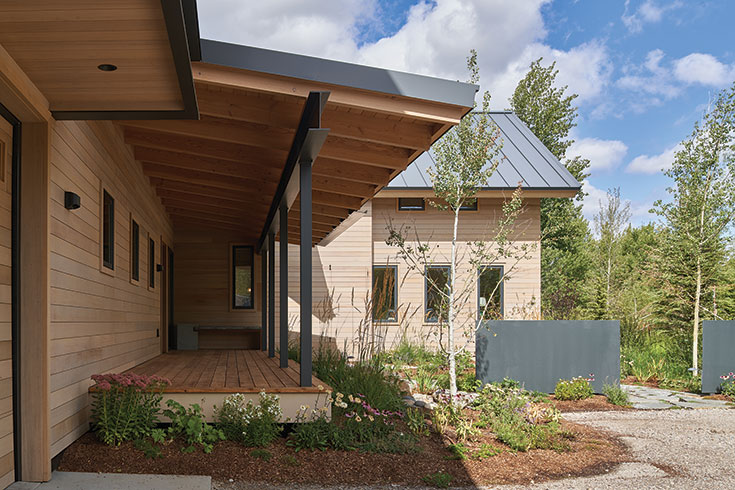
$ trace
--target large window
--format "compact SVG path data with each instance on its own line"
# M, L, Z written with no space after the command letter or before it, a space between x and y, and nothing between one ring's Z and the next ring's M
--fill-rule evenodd
M449 266L428 266L426 270L425 283L425 321L429 323L439 323L440 317L442 321L447 321L447 305L448 307L447 297L450 268Z
M138 223L131 217L131 243L130 247L131 255L130 263L131 271L131 280L136 282L139 281L140 267L140 232Z
M106 190L103 190L102 223L102 240L103 244L102 251L102 260L103 266L114 271L114 239L115 235L114 224L115 219L114 208L114 200Z
M372 305L373 321L393 322L397 322L397 293L398 289L397 278L397 266L393 265L373 266Z
M398 211L421 211L425 210L425 202L424 198L398 198Z
M503 270L502 266L483 266L478 271L478 316L485 320L490 320L501 319L503 315L503 286L502 282Z
M149 282L148 286L152 289L155 288L156 259L155 256L155 240L149 237L149 244L148 263L149 265L148 270L149 276L148 280Z
M253 294L253 247L249 246L244 246L236 245L232 247L232 309L251 309L254 307Z

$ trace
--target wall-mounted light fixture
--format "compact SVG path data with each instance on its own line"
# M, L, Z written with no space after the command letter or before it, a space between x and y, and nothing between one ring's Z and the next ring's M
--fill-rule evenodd
M156 264L156 271L158 272L162 272L163 270L163 265L161 264Z
M109 72L117 70L117 66L113 64L109 64L105 63L106 64L99 64L97 68L102 71Z
M69 191L65 191L64 196L64 205L67 210L74 210L80 208L81 203L80 196L73 192Z

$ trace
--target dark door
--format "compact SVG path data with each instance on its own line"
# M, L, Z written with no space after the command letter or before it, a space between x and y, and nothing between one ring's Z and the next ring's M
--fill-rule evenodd
M168 266L167 273L168 309L168 331L169 349L174 351L177 347L177 331L174 319L174 253L172 249L168 248L168 258L167 262Z

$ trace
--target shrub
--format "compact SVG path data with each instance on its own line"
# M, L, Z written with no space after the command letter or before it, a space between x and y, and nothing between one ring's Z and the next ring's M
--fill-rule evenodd
M591 378L575 377L570 380L559 380L555 388L555 398L558 400L580 400L592 397L594 393L589 381L594 381L593 375L590 375Z
M422 410L415 408L408 408L405 413L405 421L409 429L413 433L418 436L429 436L429 430Z
M169 408L163 411L164 415L171 420L171 425L168 430L171 437L183 437L187 446L182 448L182 452L189 453L196 451L196 445L200 445L205 453L210 453L213 448L213 444L226 438L223 431L215 428L205 422L201 407L197 404L193 404L188 408L186 408L174 400L167 400L166 404Z
M274 455L268 451L264 449L256 449L252 451L251 450L250 455L251 457L265 461L269 461L272 457Z
M332 430L330 422L326 419L326 415L320 415L315 420L307 421L297 420L287 442L288 445L294 448L297 452L303 449L316 450L325 450L329 447L330 437Z
M122 441L139 439L149 436L158 423L163 390L169 382L165 379L157 376L140 376L133 374L105 374L91 376L95 382L92 393L92 425L99 439L108 445L118 446Z
M427 475L422 478L425 483L432 485L438 488L449 488L453 479L452 475L444 472L439 472Z
M245 396L241 394L234 394L225 398L221 407L215 407L215 420L227 439L240 442L247 446L264 447L268 445L280 435L282 428L279 422L282 415L278 396L260 392L258 405L250 401L245 402Z
M614 405L626 407L630 406L630 404L627 393L620 387L615 385L611 385L606 383L603 387L603 393L607 398L608 402Z
M730 372L719 377L722 381L720 387L720 392L724 395L734 400L735 400L735 373Z

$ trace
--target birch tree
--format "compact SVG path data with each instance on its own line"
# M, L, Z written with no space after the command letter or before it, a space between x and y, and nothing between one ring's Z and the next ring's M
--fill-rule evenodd
M439 346L446 356L450 383L450 400L456 400L457 390L456 357L465 347L456 344L457 332L472 336L490 304L488 303L472 321L462 323L461 317L463 308L474 298L475 281L460 281L459 263L470 263L470 274L476 273L477 267L500 259L511 260L496 288L502 283L524 255L530 253L529 245L517 245L510 239L516 220L523 210L522 198L520 188L504 203L502 215L497 221L492 240L467 243L460 252L458 237L461 208L475 203L478 191L487 185L499 162L498 156L502 144L499 130L488 115L490 96L486 91L483 96L481 109L465 117L432 147L434 166L428 170L436 198L429 203L433 206L452 215L451 246L446 284L440 283L435 276L429 274L429 268L436 258L436 246L416 233L412 237L410 226L403 225L398 228L389 222L387 244L398 248L398 257L406 263L406 274L415 273L421 274L434 295L441 299L434 305L439 325ZM471 84L479 81L476 51L472 50L468 62Z
M656 201L653 212L659 216L665 226L666 239L662 247L658 273L663 287L669 292L667 299L674 299L687 312L692 330L692 366L694 376L698 374L699 334L703 295L712 289L715 277L725 262L727 232L733 221L735 209L735 83L731 88L718 94L711 107L700 122L696 123L690 136L682 142L682 149L677 152L672 167L664 173L673 180L673 186L666 190L672 195L669 202ZM675 305L671 304L661 306L669 309Z
M619 251L621 239L631 216L630 203L621 201L620 188L608 190L605 202L600 199L600 209L594 217L594 226L599 238L598 239L600 274L605 293L604 298L604 317L608 316L611 308L612 288Z

